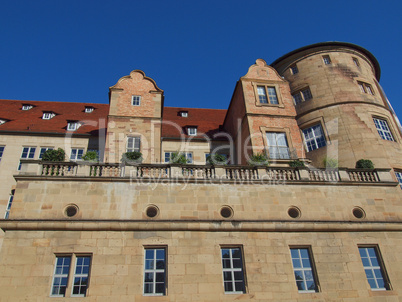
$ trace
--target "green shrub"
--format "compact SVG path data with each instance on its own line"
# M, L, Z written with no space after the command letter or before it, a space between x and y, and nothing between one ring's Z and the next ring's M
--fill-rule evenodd
M65 160L65 152L63 149L59 148L56 150L46 150L42 156L42 161L49 161L60 162Z
M301 167L299 168L305 167L305 163L302 161L298 160L294 160L289 162L289 166L292 167L296 168L297 167Z
M356 162L356 168L363 169L374 169L374 165L372 161L368 159L361 159Z
M189 161L184 153L183 153L176 152L172 153L170 158L169 163L174 164L187 164Z
M328 158L325 158L323 162L324 162L324 167L327 168L333 169L338 168L338 160L336 159L330 158L326 157Z
M251 156L248 162L249 165L256 166L267 166L269 165L269 161L268 158L265 153L261 152L262 153L258 153Z
M215 165L226 165L227 163L227 157L225 155L214 153L216 154L209 155L206 160L208 164Z
M141 163L143 159L142 157L142 153L137 151L133 151L135 152L129 152L123 153L121 161L123 162L130 163L130 162Z
M84 154L82 158L83 160L88 161L95 162L99 160L98 155L99 154L95 151L87 151L86 154Z

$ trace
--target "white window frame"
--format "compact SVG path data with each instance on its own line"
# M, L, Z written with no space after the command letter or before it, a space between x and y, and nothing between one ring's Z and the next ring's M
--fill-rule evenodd
M222 264L223 280L224 290L225 294L241 294L246 293L246 288L244 268L242 247L221 247L221 258ZM243 290L236 290L236 283L241 283ZM229 258L224 257L224 251L229 251ZM238 251L239 257L234 258L233 255L235 251ZM226 289L226 284L231 284L232 290ZM240 274L240 278L238 278Z
M71 292L71 297L85 297L88 288L89 282L89 276L91 265L91 256L83 255L76 255L75 260L75 265L74 270L72 287ZM79 288L85 287L85 289L84 293L82 293L74 294L74 289L76 288L81 289ZM86 286L82 286L82 282L83 278L87 280L87 282ZM83 261L79 266L79 260ZM87 272L85 272L85 268L87 268ZM79 284L76 282L80 282Z
M302 129L303 136L305 145L307 152L313 151L320 148L327 146L327 141L324 132L323 128L320 123L319 123L312 126ZM307 130L311 130L311 137L306 138L306 132L310 132ZM317 135L317 133L316 128L317 130L318 128L321 133L321 135Z
M22 110L25 111L29 110L33 108L33 105L25 104L23 105L22 106Z
M84 153L84 148L71 148L70 159L70 161L77 161L82 160L82 157ZM75 150L75 152L72 151ZM73 155L74 153L74 157Z
M8 219L9 217L10 212L14 196L13 192L12 194L10 194L6 209L4 219Z
M166 151L168 152L164 152L164 161L165 163L169 163L172 155L174 153L181 153L185 155L187 160L189 164L192 164L193 162L193 153L191 152L184 152L170 151Z
M1 125L7 122L5 121L7 120L0 119L0 125Z
M197 127L187 127L187 132L189 136L196 136L197 134Z
M132 95L132 97L131 102L132 106L140 106L141 104L141 96L137 95Z
M40 150L39 157L37 158L42 159L44 153L48 150L54 150L54 147L41 147Z
M55 115L55 113L51 112L43 112L42 119L47 120L48 120L52 119Z
M138 136L131 136L127 138L126 152L140 152L141 148L141 138Z
M377 246L358 246L360 256L366 276L368 282L372 291L390 290L390 283L384 267L382 259L380 255L379 250ZM384 283L384 287L380 287L378 282L380 279ZM375 282L370 283L369 279ZM373 276L373 278L369 278L369 276Z
M291 247L290 250L293 269L297 288L299 293L313 293L319 291L319 286L316 273L311 251L309 247ZM315 290L308 289L307 282L313 282ZM296 274L300 272L302 276L298 275L303 278L298 280ZM305 289L300 289L298 283L301 282Z
M71 265L72 260L72 256L70 255L61 255L57 256L56 254L55 264L54 265L54 270L51 289L50 296L53 297L64 297L67 292L68 285L69 281L69 276ZM59 289L57 294L54 294L55 282L59 280L61 278L67 279L66 280L66 282L64 294L60 294L60 286L57 286ZM61 263L62 264L58 266L58 259L63 259ZM69 263L65 265L65 259L69 259ZM59 284L56 285L60 285L60 282ZM61 273L60 271L61 268Z
M23 147L23 148L20 159L35 159L36 147L30 146L25 146L27 147ZM18 171L21 170L21 161L20 161L17 169ZM23 158L24 153L26 153L26 156L24 157ZM23 151L27 150L26 152Z
M395 141L394 137L389 127L387 120L383 119L384 118L373 117L374 124L376 128L378 133L383 140L391 141Z
M80 123L75 121L74 122L72 121L73 122L68 122L67 129L67 131L75 131L80 127Z
M268 148L269 158L272 159L290 159L290 151L287 136L285 132L278 132L268 131L270 132L266 132L266 135L268 144ZM284 141L282 140L282 139L284 135ZM285 143L284 145L283 142Z
M166 258L167 251L167 247L150 247L144 249L144 264L143 287L143 296L162 296L166 295L166 283L167 277L166 273L167 269L167 256ZM156 284L163 284L163 292L156 292ZM156 282L157 275L163 274L163 282ZM163 268L158 268L157 265L158 260L163 260ZM152 292L145 292L147 287L145 286L148 284L152 286ZM152 275L152 281L146 281L147 274ZM158 251L163 251L163 259L158 257ZM152 258L148 257L152 256Z
M188 111L181 111L180 114L181 117L188 117Z
M94 107L88 106L86 106L85 109L85 113L92 113L94 111Z

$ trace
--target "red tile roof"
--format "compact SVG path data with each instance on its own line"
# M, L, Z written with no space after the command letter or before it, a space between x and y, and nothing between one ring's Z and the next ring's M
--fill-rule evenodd
M194 136L187 136L186 126L197 126L197 136L194 138L202 138L205 133L209 138L213 138L214 133L223 132L221 128L222 125L227 112L227 110L215 109L202 109L190 108L168 107L163 107L163 113L162 138L180 138L183 134L186 138ZM183 111L188 112L188 117L182 117L179 113ZM219 137L218 139L223 139L223 137ZM170 125L172 124L177 125L177 126Z
M5 100L0 100L0 119L6 120L6 123L0 125L0 132L16 131L21 132L33 132L62 134L67 133L97 135L100 128L105 128L109 111L109 104L79 103L57 102L33 101ZM75 131L67 131L67 125L68 121L80 121L84 124ZM56 114L52 119L46 120L42 119L43 112L52 112ZM29 110L22 110L22 105L31 105L34 107ZM85 107L93 107L94 111L90 113L85 113Z

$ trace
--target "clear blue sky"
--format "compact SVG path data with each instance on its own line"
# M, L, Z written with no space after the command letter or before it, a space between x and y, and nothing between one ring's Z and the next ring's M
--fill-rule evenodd
M282 55L299 47L323 41L342 41L357 44L367 49L377 57L382 69L381 83L399 117L402 118L402 103L398 90L401 85L400 74L402 67L401 53L402 45L402 19L400 15L402 5L400 1L337 1L329 3L322 1L165 1L75 1L50 0L46 1L3 1L0 14L1 47L0 52L0 98L7 99L108 103L108 87L114 85L120 77L127 75L134 69L141 69L165 91L165 105L204 108L227 108L236 82L258 58L263 58L269 64Z

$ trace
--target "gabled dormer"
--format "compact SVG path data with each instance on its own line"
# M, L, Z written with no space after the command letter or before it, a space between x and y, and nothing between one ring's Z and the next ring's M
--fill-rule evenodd
M43 111L42 119L45 120L49 120L56 116L57 115L53 112L49 111Z
M26 111L27 111L33 108L34 106L30 104L23 104L21 110Z

